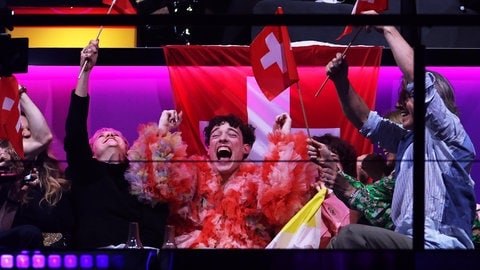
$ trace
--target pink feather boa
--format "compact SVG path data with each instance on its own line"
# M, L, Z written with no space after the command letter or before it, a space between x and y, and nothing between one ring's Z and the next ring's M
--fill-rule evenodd
M181 248L264 248L279 230L312 196L312 186L317 175L317 170L314 164L308 161L306 150L306 135L302 133L284 135L278 132L269 135L270 144L264 162L260 164L246 161L242 163L239 169L226 183L222 183L221 178L205 157L197 156L186 157L186 144L182 142L180 133L171 133L161 136L155 124L142 125L139 130L140 135L129 152L130 168L126 176L131 185L131 192L144 202L154 205L161 202L169 203L170 210L169 222L176 227L176 236L177 246Z

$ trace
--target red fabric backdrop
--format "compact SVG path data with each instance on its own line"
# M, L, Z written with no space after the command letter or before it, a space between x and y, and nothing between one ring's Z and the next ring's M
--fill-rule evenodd
M188 153L204 153L205 149L202 134L203 130L202 121L207 121L217 114L234 113L257 127L257 138L260 130L270 130L274 119L262 119L263 115L276 108L275 99L270 102L264 97L250 93L258 88L253 77L248 46L190 46L172 45L164 48L176 109L183 111L183 122L180 127L184 140L189 144ZM294 47L293 50L298 69L300 80L298 85L301 91L294 85L285 91L279 99L281 103L285 103L293 120L292 127L301 129L306 127L299 98L301 93L307 117L307 123L312 135L320 135L321 129L337 129L341 137L354 145L358 153L367 153L373 151L373 147L369 141L365 140L343 115L333 84L329 81L318 97L313 97L325 78L325 66L337 52L344 52L345 46L308 45L300 47ZM347 60L350 66L349 77L351 81L370 108L374 109L382 47L352 46L347 53Z

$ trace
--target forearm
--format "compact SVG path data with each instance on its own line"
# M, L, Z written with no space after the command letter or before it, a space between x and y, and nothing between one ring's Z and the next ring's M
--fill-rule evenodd
M343 112L349 121L358 129L362 127L364 122L368 119L368 115L370 110L364 101L353 88L350 83L348 79L343 79L341 80L336 80L334 81Z
M79 97L73 91L71 94L71 99L68 113L66 121L64 147L67 155L67 159L76 159L74 160L91 158L92 154L88 140L87 121L89 106L89 97Z
M402 36L397 29L393 26L385 26L383 29L384 36L392 52L394 58L397 65L401 70L405 78L408 82L412 82L414 78L414 54L413 49Z
M20 102L22 110L26 117L28 121L28 125L32 136L28 139L28 143L24 143L24 151L27 158L35 156L42 151L46 149L53 139L53 135L43 114L30 98L26 92L20 94Z
M80 77L78 78L77 83L75 90L75 94L81 97L86 97L88 94L89 84L90 70L82 73Z

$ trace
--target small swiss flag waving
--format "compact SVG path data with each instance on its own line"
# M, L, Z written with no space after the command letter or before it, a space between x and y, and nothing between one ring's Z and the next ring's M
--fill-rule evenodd
M365 11L372 10L377 11L375 12L379 13L388 9L388 0L357 0L352 10L352 15L359 14L360 14ZM344 32L335 40L339 40L341 39L352 32L353 31L353 27L349 25L347 25L344 30Z
M272 100L290 86L299 81L297 69L293 53L291 47L288 31L286 26L267 26L255 37L250 46L250 54L253 73L258 85L269 101ZM283 9L279 6L275 14L283 14Z

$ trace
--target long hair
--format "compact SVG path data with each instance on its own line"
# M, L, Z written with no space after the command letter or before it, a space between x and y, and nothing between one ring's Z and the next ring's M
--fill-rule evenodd
M64 173L62 169L58 160L50 155L46 149L40 153L36 158L34 165L36 169L38 174L38 178L40 182L40 187L43 192L43 196L39 203L41 204L45 202L50 206L54 206L62 199L63 193L69 191L71 187L71 182L65 179Z
M439 95L442 99L447 108L454 114L458 116L459 115L459 111L457 106L455 100L454 90L451 84L444 76L437 72L433 71L428 71L433 74L435 78L435 87Z
M437 92L443 101L448 110L454 114L458 116L459 115L459 111L455 101L454 89L450 82L441 74L435 71L427 70L434 75L435 79L434 85ZM406 101L410 96L410 94L407 90L407 83L403 77L402 82L400 88L398 101L400 105L404 105Z

